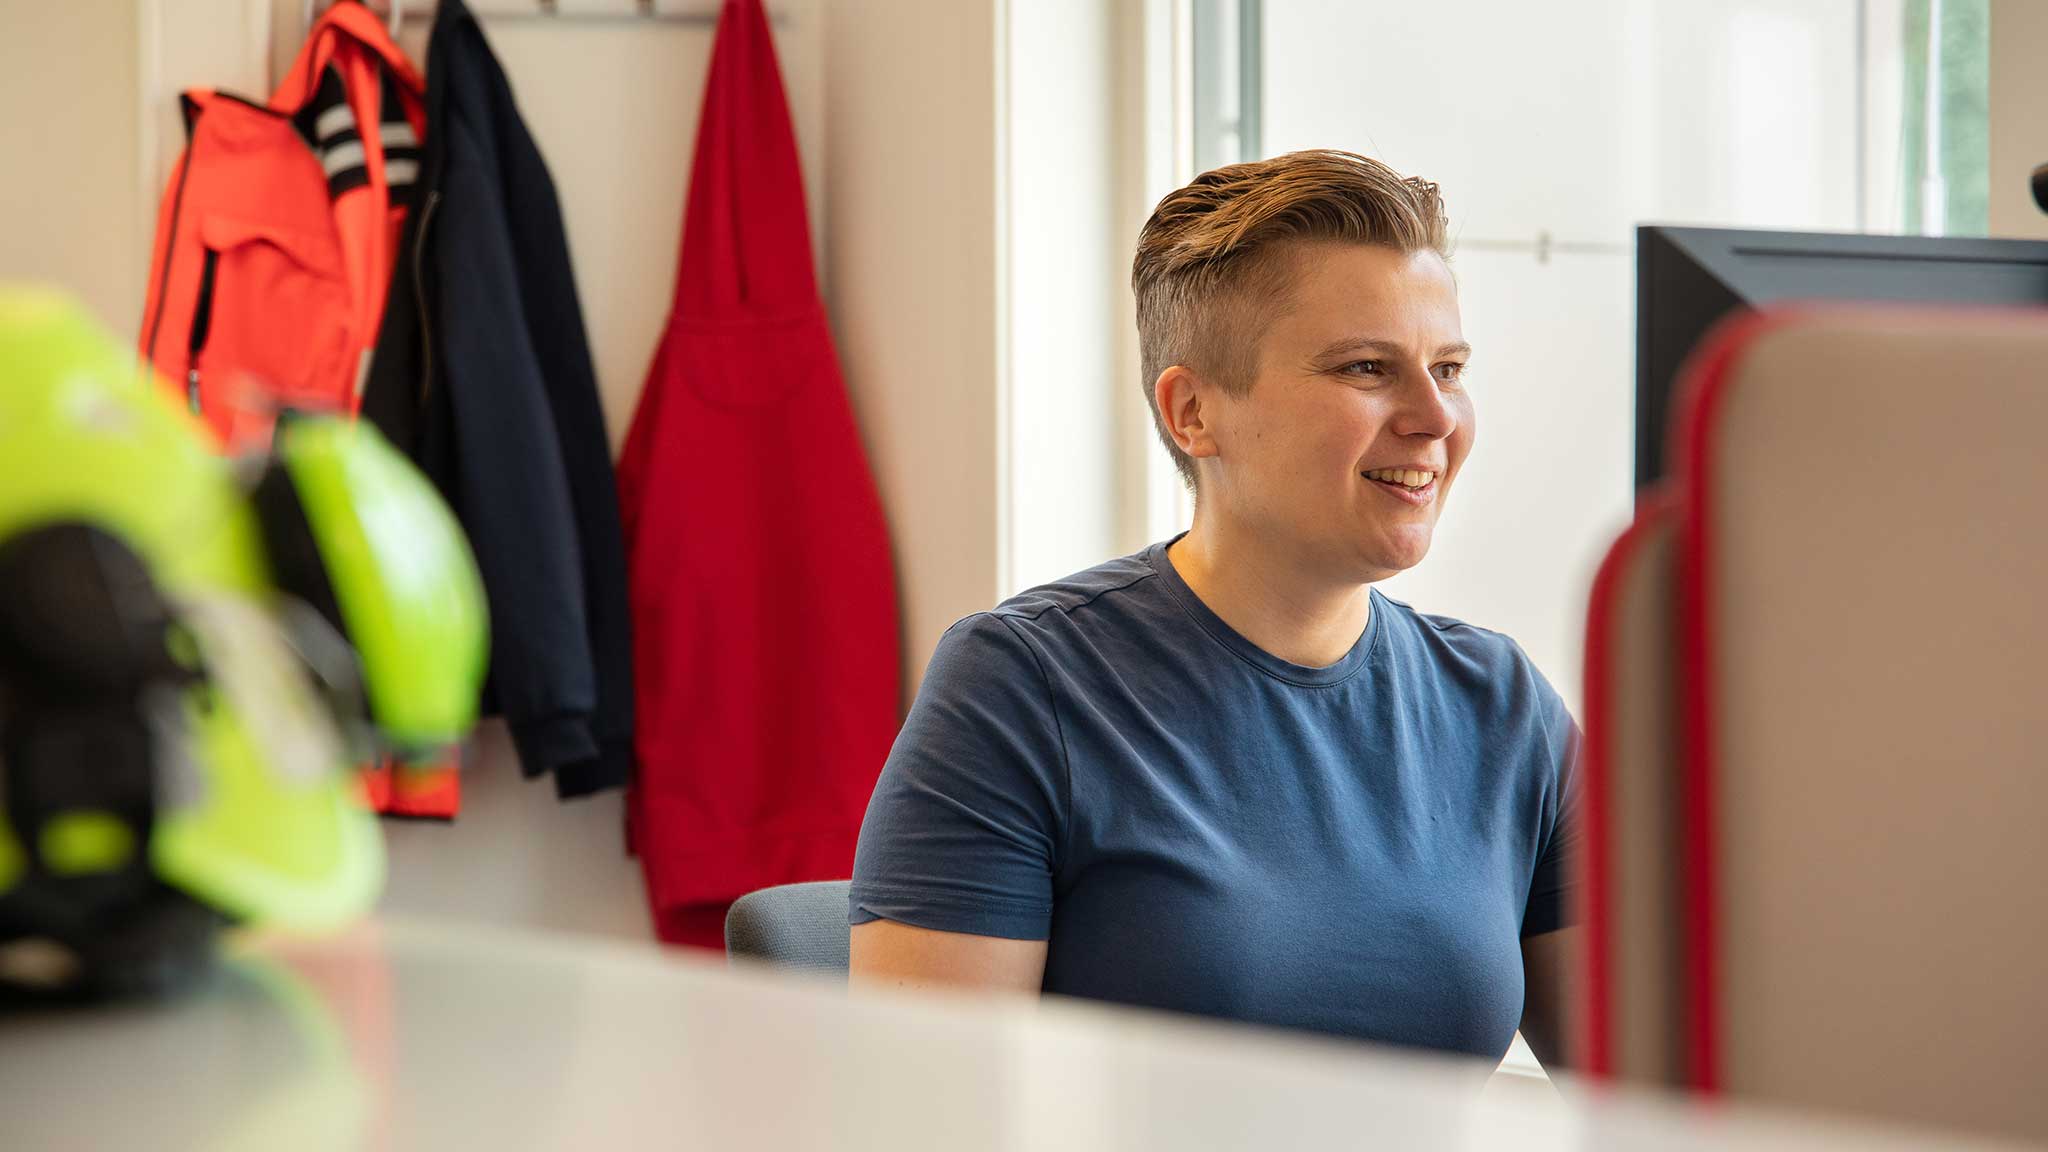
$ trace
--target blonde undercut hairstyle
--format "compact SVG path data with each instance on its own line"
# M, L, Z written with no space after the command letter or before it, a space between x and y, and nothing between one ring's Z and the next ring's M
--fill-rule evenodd
M1259 337L1274 314L1285 307L1293 286L1284 250L1299 242L1332 242L1383 246L1404 252L1428 250L1449 259L1447 224L1437 184L1403 176L1379 161L1340 150L1309 150L1213 169L1161 200L1141 230L1132 270L1145 396L1158 434L1188 486L1195 486L1195 466L1169 436L1152 387L1166 368L1180 364L1236 395L1249 389L1257 372Z

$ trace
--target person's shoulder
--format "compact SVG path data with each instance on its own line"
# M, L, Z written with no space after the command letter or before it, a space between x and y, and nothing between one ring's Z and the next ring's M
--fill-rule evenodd
M1523 658L1520 645L1504 633L1446 615L1421 611L1404 601L1393 598L1375 590L1376 606L1386 609L1392 623L1427 639L1476 654Z
M1142 553L1111 561L1020 593L989 609L972 613L954 622L940 639L926 675L926 684L985 685L993 679L1034 681L1069 665L1074 654L1109 632L1128 632L1143 625L1140 618L1147 609L1119 598L1156 574Z
M941 640L940 649L1015 648L1027 637L1044 638L1055 632L1077 628L1086 631L1120 627L1136 611L1131 598L1158 575L1144 552L1112 560L1021 592L988 609L969 614L951 625Z
M1497 685L1506 680L1527 682L1541 687L1546 694L1556 694L1521 645L1507 634L1446 615L1422 612L1403 602L1378 593L1378 603L1388 611L1390 628L1407 634L1426 657L1453 672L1467 674L1475 681Z
M1075 623L1083 627L1110 625L1127 614L1134 599L1158 576L1148 557L1148 551L1114 559L1054 581L1042 584L1016 594L982 615L994 617L1020 632L1033 633L1052 627Z
M1407 604L1381 596L1393 629L1406 634L1405 659L1397 655L1393 663L1403 676L1425 678L1438 699L1448 700L1456 714L1515 747L1543 752L1539 756L1503 759L1501 763L1528 765L1545 788L1566 768L1577 730L1564 700L1518 642L1503 633L1448 616L1419 612Z

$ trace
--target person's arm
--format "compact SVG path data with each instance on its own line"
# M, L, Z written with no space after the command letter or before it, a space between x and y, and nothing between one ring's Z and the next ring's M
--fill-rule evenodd
M1544 1069L1554 1071L1572 1066L1574 1062L1569 1043L1569 1027L1580 1000L1580 967L1578 956L1583 928L1569 927L1524 938L1521 942L1525 980L1525 1007L1519 1030Z
M1574 1065L1572 1026L1582 1001L1580 951L1584 930L1577 926L1574 886L1579 825L1579 761L1583 737L1561 701L1546 684L1542 685L1544 758L1551 767L1550 820L1542 841L1526 905L1521 941L1526 994L1520 1032L1545 1070L1558 1071Z
M1043 981L1054 900L1053 883L1066 835L1070 782L1048 674L1026 638L994 614L983 613L959 622L942 639L876 787L861 829L850 895L851 979L856 985L925 988L941 986L1037 993Z
M944 987L1037 994L1041 988L1047 953L1046 940L1016 940L921 928L886 920L877 920L851 928L851 977L856 983L919 990Z

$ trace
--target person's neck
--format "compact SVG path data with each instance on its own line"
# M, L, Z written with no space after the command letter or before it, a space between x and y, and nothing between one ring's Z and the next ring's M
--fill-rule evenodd
M1371 601L1368 584L1334 581L1312 565L1267 541L1249 541L1230 527L1198 514L1193 528L1168 549L1167 558L1194 594L1226 624L1264 652L1301 666L1324 667L1339 662L1359 640L1370 621Z

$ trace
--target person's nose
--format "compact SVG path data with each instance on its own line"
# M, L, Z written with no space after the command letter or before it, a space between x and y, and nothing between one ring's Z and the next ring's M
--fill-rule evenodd
M1446 398L1434 376L1426 370L1417 376L1413 375L1400 391L1400 402L1393 425L1395 433L1405 437L1425 437L1431 441L1447 439L1458 428L1458 414Z

